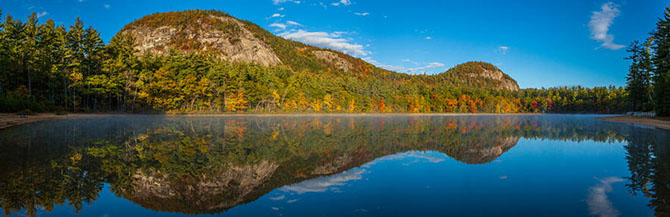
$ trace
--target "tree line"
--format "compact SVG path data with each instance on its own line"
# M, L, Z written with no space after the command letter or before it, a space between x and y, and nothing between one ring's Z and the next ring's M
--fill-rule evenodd
M631 55L627 58L632 61L627 78L627 84L626 89L628 93L628 99L630 103L630 110L635 111L655 111L658 116L670 116L670 8L666 7L664 15L656 24L656 28L650 33L650 37L641 42L636 40L632 42L627 50Z
M226 61L211 53L181 52L174 45L166 55L139 54L134 48L135 40L132 35L119 33L105 45L98 31L91 27L86 27L78 17L71 26L56 26L52 19L40 24L36 15L32 14L25 22L8 15L0 25L0 112L13 112L29 109L33 111L61 111L84 112L102 111L143 112L480 112L503 113L529 112L580 113L621 113L627 110L628 90L611 86L594 88L570 87L527 89L519 91L497 90L489 87L496 83L485 79L475 81L471 76L460 76L456 73L432 75L409 75L384 71L351 57L356 72L347 72L317 64L318 60L289 47L298 47L292 41L263 36L264 41L272 39L271 47L282 47L279 52L282 59L293 59L311 64L303 65L288 64L266 67L258 64ZM471 62L467 66L495 67L487 63ZM263 33L256 25L247 24L254 32ZM478 83L479 86L468 86L467 83Z

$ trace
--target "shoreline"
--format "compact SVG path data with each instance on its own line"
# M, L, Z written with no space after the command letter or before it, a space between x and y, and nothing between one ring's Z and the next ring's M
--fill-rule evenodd
M662 120L643 117L627 116L609 116L605 117L599 117L597 118L605 121L621 123L636 124L654 127L661 129L668 130L670 130L670 120Z
M33 115L22 117L14 113L0 113L0 130L11 127L49 120L82 118L120 116L174 116L197 117L205 117L209 116L214 117L220 116L237 117L266 117L273 116L288 117L311 116L460 116L479 115L483 116L490 115L561 115L561 114L545 113L210 113L212 114L204 113L166 114L118 113L69 113L65 115L57 115L53 113L40 113ZM659 128L670 130L670 121L665 121L655 120L666 123ZM625 116L611 116L609 117L597 117L600 119L608 121L610 118L623 117ZM562 114L563 115L601 115L599 114ZM617 119L615 122L626 122Z
M82 118L95 117L103 117L123 115L128 115L126 114L118 114L108 113L110 114L102 113L77 113L62 115L57 115L53 113L39 113L34 115L30 115L22 117L14 113L0 113L0 130L11 127L49 120L66 119Z

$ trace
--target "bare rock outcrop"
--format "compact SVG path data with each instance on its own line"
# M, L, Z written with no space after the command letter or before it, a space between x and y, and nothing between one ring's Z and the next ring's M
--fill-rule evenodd
M215 22L200 20L196 21L200 26L180 26L166 25L158 27L154 27L149 25L134 25L124 28L121 33L127 33L133 35L136 41L136 49L141 53L145 53L149 52L154 54L163 55L167 54L173 46L177 51L188 53L193 52L208 52L213 53L226 60L240 62L254 62L265 66L278 65L282 62L276 55L270 46L255 37L253 33L246 28L244 24L235 18L210 15L208 19L219 21Z
M493 70L488 69L484 69L479 73L473 73L469 74L469 76L474 77L481 77L491 79L499 82L499 85L495 88L499 90L504 89L514 91L519 91L520 89L518 85L515 81L510 79L505 76L503 72L497 69Z
M460 161L473 164L481 164L490 162L496 159L500 156L505 152L513 147L518 143L519 137L509 137L505 138L501 138L490 141L494 144L464 144L463 147L468 147L458 154L455 158Z
M351 155L345 154L344 155L336 157L334 161L329 162L314 169L311 173L313 175L329 175L341 170L343 168L352 163L353 159Z
M131 189L124 189L124 197L125 197L144 207L156 210L187 213L216 213L230 208L245 202L248 196L253 193L256 189L267 181L274 173L279 166L266 160L254 165L238 166L233 166L223 172L212 177L200 177L196 178L184 177L169 177L159 172L148 172L138 171L132 176Z
M315 50L317 51L312 51L312 52L316 57L325 61L332 64L339 69L341 69L346 72L350 72L353 67L351 63L345 59L341 57L336 53L330 51L324 50Z

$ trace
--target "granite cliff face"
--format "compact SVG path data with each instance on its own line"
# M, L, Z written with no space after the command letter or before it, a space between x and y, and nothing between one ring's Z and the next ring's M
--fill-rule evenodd
M501 70L498 69L494 70L484 69L478 74L469 74L469 76L474 77L481 77L491 79L499 82L499 84L496 89L504 89L513 91L517 91L521 89L519 88L518 84L514 80L507 77L506 76Z
M472 85L486 87L495 89L500 90L519 91L520 89L516 81L506 74L502 72L502 70L491 64L483 62L474 62L469 62L458 65L450 69L443 74L469 77L476 84L470 84Z
M255 37L253 33L247 29L245 24L235 18L221 14L217 15L213 14L198 16L187 22L179 21L177 25L171 22L157 23L148 22L147 20L158 19L159 14L150 15L126 26L120 33L130 34L135 37L136 43L135 48L141 53L151 53L161 55L165 55L172 49L187 53L211 53L230 61L243 62L254 62L266 66L278 65L282 63L270 46Z

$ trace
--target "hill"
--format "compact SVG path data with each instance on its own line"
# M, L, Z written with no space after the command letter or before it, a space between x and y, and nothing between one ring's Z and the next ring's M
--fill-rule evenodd
M189 10L180 12L157 13L143 17L125 26L118 34L131 34L136 40L135 48L140 53L148 53L162 55L167 55L171 49L187 54L194 53L211 54L225 60L237 62L256 63L265 66L285 65L295 71L306 70L313 72L332 70L339 70L349 73L395 74L401 77L412 76L402 73L392 72L375 66L361 59L333 50L315 47L291 40L279 37L251 22L238 19L220 11ZM516 81L496 67L490 64L481 62L468 62L454 67L443 73L435 75L443 85L455 85L463 87L488 88L499 90L503 89L515 91L519 90ZM430 76L425 78L433 80Z

